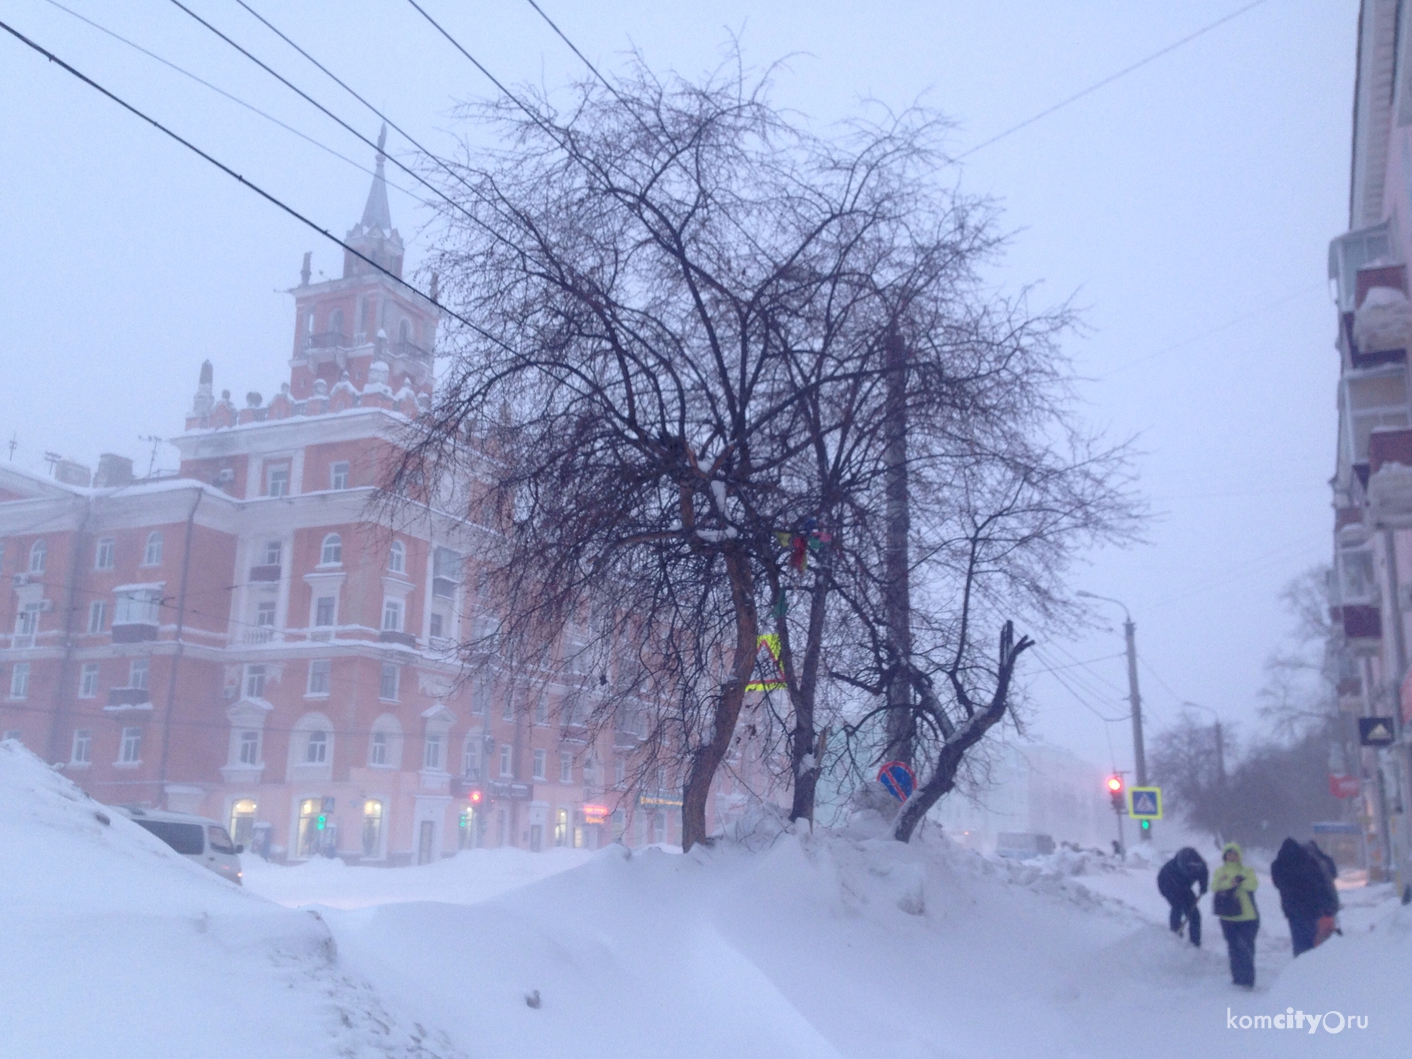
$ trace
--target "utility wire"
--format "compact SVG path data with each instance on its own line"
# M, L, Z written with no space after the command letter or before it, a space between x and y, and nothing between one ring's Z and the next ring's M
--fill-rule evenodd
M190 71L55 0L44 0L50 5L214 92L236 104L295 135L321 150L369 175L375 175L374 171L318 140ZM389 181L392 187L425 206L434 209L433 205L406 188Z
M357 258L481 336L513 353L503 341L454 310L433 299L416 287L347 243L265 190L133 105L127 102L5 22L0 21L0 28L56 65L180 144L298 221L342 248Z
M1033 124L1164 56L1266 2L1266 0L1253 1L1149 55L1135 63L1112 74L1017 124L955 156L954 160L959 161Z

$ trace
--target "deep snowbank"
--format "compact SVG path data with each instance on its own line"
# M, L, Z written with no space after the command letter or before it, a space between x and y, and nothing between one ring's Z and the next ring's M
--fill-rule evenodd
M345 970L327 926L314 913L290 911L255 897L188 861L124 817L93 802L13 741L0 743L0 945L0 1056L33 1059L44 1057L195 1057L456 1055L455 1050L433 1039L420 1046L418 1029L386 1008L367 983Z

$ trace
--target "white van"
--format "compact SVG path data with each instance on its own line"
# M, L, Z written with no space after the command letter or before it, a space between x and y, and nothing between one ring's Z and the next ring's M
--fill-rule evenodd
M188 814L124 806L116 808L140 826L160 839L178 853L238 885L243 885L242 874L238 854L244 852L244 847L233 842L226 829L216 821Z

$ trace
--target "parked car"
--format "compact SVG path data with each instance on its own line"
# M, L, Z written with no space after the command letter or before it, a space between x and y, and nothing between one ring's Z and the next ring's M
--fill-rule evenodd
M1055 852L1055 843L1051 835L1032 833L999 833L997 837L996 854L1001 857L1020 859L1028 859Z
M238 855L244 851L244 846L235 844L226 829L216 821L188 814L125 806L117 809L140 826L160 839L178 853L238 885L243 885L243 876Z

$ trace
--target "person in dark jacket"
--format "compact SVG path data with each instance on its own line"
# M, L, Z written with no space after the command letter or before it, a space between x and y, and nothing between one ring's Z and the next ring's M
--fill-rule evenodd
M1296 957L1314 947L1319 919L1333 916L1338 910L1337 892L1322 863L1308 850L1292 838L1286 838L1270 868L1271 879L1281 896L1281 910L1289 921L1293 953Z
M1157 878L1158 890L1170 905L1169 925L1174 933L1180 934L1184 919L1188 924L1188 937L1193 945L1201 947L1201 917L1198 905L1199 898L1207 892L1209 877L1207 864L1194 848L1184 847L1160 869ZM1198 892L1193 893L1192 886L1198 886Z

